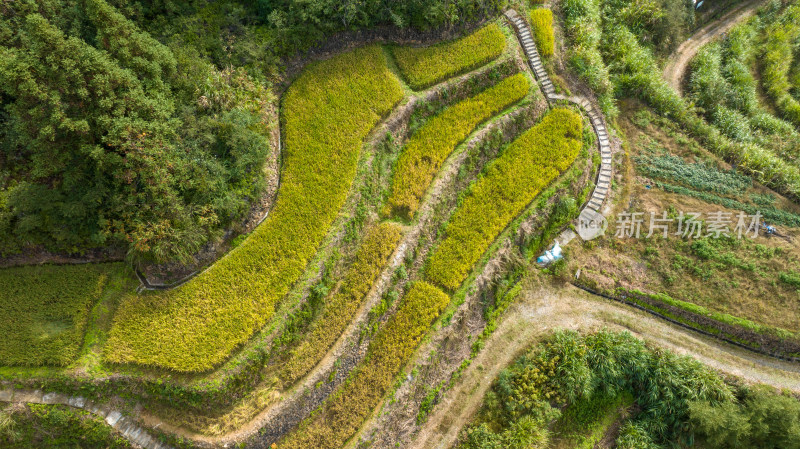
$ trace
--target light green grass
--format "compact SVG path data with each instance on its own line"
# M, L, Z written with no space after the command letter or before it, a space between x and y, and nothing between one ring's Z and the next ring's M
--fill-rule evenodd
M508 146L496 161L488 167L485 174L474 185L447 225L445 238L435 250L426 271L427 279L450 290L457 288L469 271L501 231L554 179L571 165L581 149L582 123L580 116L567 109L554 109L538 124L523 134Z
M72 362L79 354L91 308L100 299L108 285L109 278L119 276L124 269L122 263L55 266L51 265L18 267L0 270L0 359L0 365L40 366L44 365L63 366Z
M470 98L453 105L431 119L409 138L397 162L390 197L384 210L384 214L394 214L407 218L413 217L421 199L446 159L460 142L466 139L478 125L526 96L531 86L525 75L520 73L507 78L497 84Z
M504 35L497 24L493 23L464 38L427 47L412 47L406 46L393 48L393 53L398 66L410 86L414 89L421 89L485 64L499 57L505 49L506 40Z
M403 93L399 80L388 70L383 52L378 46L370 46L335 56L328 60L310 65L290 87L284 96L282 118L284 134L283 168L277 201L267 219L237 248L189 283L169 292L130 297L121 305L112 327L105 355L110 362L152 365L184 372L197 372L209 370L224 360L237 347L245 342L273 316L276 305L300 276L343 206L355 175L361 147L370 130L401 100Z

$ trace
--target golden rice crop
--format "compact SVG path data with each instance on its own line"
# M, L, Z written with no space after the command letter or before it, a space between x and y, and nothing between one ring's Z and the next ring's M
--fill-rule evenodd
M397 224L386 222L375 227L368 233L357 252L356 256L341 285L330 297L325 299L325 303L319 317L313 323L299 345L292 350L289 359L284 363L278 376L285 385L290 384L304 375L315 366L346 328L379 275L383 266L395 248L401 236L401 229Z
M298 429L277 446L281 449L331 449L343 447L345 442L355 434L365 419L378 404L392 385L395 378L418 345L430 325L449 302L449 296L434 286L421 281L412 284L396 313L378 333L370 344L366 358L350 375L346 382L333 393L314 414L303 422Z
M393 55L402 74L413 89L419 89L424 88L451 77L483 65L497 58L505 50L506 41L505 37L498 24L493 23L472 34L457 40L426 47L413 47L405 46L393 48Z
M447 225L445 237L432 254L426 272L428 280L449 289L457 288L477 261L497 236L536 196L545 187L573 162L581 148L582 120L576 113L565 109L554 109L542 121L512 142L488 168L485 173L474 185Z
M0 270L0 365L24 365L31 366L50 365L63 366L73 361L79 353L91 308L103 295L111 278L124 275L124 265L119 263L55 266L51 265L18 267Z
M529 16L534 38L540 55L544 57L552 56L554 53L554 42L553 19L552 11L548 8L532 9Z
M424 193L447 157L478 125L524 97L529 92L530 84L524 74L520 73L505 79L475 96L453 105L431 119L409 138L397 162L392 187L392 192L384 212L396 214L409 218L413 216Z
M104 356L111 362L151 365L187 372L197 372L210 369L221 362L238 346L244 343L272 317L276 304L300 276L332 224L344 202L355 175L360 150L364 139L375 125L403 96L402 86L387 67L381 47L368 46L310 65L289 88L284 97L282 118L284 133L283 169L278 197L267 219L236 249L191 281L172 291L131 297L126 300L115 317Z

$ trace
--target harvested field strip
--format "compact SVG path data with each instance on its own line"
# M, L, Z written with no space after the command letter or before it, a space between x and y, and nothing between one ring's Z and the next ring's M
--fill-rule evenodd
M395 214L408 218L413 217L425 192L446 159L453 151L478 125L526 96L531 86L525 75L520 73L507 78L477 95L452 106L431 119L408 140L397 162L391 195L387 202L385 214Z
M446 237L433 253L426 271L427 279L448 289L456 289L473 266L497 236L551 181L572 164L582 146L582 120L576 113L565 109L554 109L538 124L526 132L508 146L475 184L459 208L454 214L446 228Z
M530 11L530 20L537 48L542 57L548 57L554 55L554 41L553 18L553 14L551 10L547 8L537 8Z
M498 24L493 23L464 38L427 47L394 47L392 51L398 66L402 74L413 89L417 90L428 87L436 83L468 71L485 64L499 57L505 48L506 42L505 37Z
M419 280L411 286L397 312L378 333L369 348L365 361L354 370L346 382L310 417L305 420L296 431L277 446L282 449L331 449L340 447L357 432L364 420L380 402L430 326L449 302L449 296L437 288Z
M387 222L379 225L368 233L355 256L355 260L337 291L325 300L325 304L319 318L315 320L299 345L292 350L288 359L284 362L278 377L284 385L289 385L304 375L315 366L345 329L357 311L359 306L380 273L388 258L394 250L402 234L399 225Z
M285 132L281 186L276 203L268 217L242 245L184 286L162 294L151 294L127 298L115 318L105 356L111 362L151 365L184 372L199 372L211 369L222 361L238 346L244 343L272 317L277 303L301 274L329 229L345 201L354 177L363 140L377 123L403 96L401 82L388 70L383 52L376 46L368 46L309 66L289 88L283 99L283 127Z
M63 366L73 361L79 353L91 308L103 295L112 277L124 276L125 268L123 263L54 266L53 265L16 267L0 270L0 335L0 364L32 366L50 365Z

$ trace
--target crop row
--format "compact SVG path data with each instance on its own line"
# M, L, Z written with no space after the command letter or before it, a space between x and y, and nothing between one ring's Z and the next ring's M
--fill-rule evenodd
M110 362L150 365L186 372L198 372L210 369L221 362L238 346L244 343L273 316L276 305L302 273L335 219L346 198L354 177L363 140L374 126L404 96L399 80L389 71L382 49L370 45L309 66L284 95L282 117L284 132L283 170L278 198L268 217L243 244L184 286L169 292L130 297L122 304L113 324L105 355Z
M493 23L472 34L460 39L431 46L421 47L402 46L393 48L393 55L402 74L412 88L418 90L485 64L497 58L504 51L506 44L506 39L498 24Z
M532 9L529 16L537 48L541 56L548 57L554 55L554 41L553 18L552 11L548 8Z
M562 172L571 165L581 149L582 123L580 116L568 109L554 109L542 121L512 142L486 170L484 175L476 182L462 204L455 212L446 229L446 236L431 257L426 272L427 277L430 281L449 289L455 289L500 232L535 198L537 194Z
M461 142L481 123L525 97L531 86L526 76L520 73L507 78L477 95L449 107L431 119L409 138L397 162L392 187L392 192L384 211L385 214L396 214L410 219L417 210L420 200L445 160L457 146Z
M634 34L621 25L608 33L604 48L617 71L616 78L620 91L642 99L648 103L660 113L684 126L710 150L720 157L737 164L761 183L795 198L800 197L800 170L795 166L783 160L765 148L751 143L735 143L725 136L716 128L710 125L697 115L691 107L666 84L661 75L652 52L641 45Z
M792 87L789 74L792 67L793 55L797 47L797 41L800 36L800 4L794 4L786 9L779 22L773 24L766 29L764 52L762 58L764 87L779 109L787 119L800 127L800 103L789 93Z
M401 236L401 229L397 224L386 222L379 225L368 232L356 254L355 259L337 290L326 299L319 317L313 322L299 345L292 350L288 359L283 364L278 377L284 385L290 384L304 375L319 362L325 353L342 333L354 316L360 305L374 283L386 261L395 248Z
M369 347L365 361L354 370L344 384L327 399L320 409L302 423L298 429L276 447L283 449L303 449L307 448L328 449L343 447L346 441L353 436L370 413L377 406L394 382L395 378L418 345L430 325L449 302L449 296L437 288L421 281L412 284L396 313L377 334Z
M63 366L69 364L78 356L91 308L103 295L111 278L118 276L124 269L124 264L86 264L82 265L56 266L52 265L19 267L0 270L0 335L0 365L22 365L29 366L52 365Z

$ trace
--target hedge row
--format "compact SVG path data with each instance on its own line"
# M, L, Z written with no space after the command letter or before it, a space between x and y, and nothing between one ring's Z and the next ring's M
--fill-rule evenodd
M0 335L0 365L16 365L31 366L52 365L61 366L68 365L78 356L91 308L102 296L108 285L109 277L117 276L124 268L123 263L109 264L94 264L59 266L52 265L17 267L0 270Z
M554 42L553 19L552 11L548 8L532 9L529 16L533 31L533 35L540 55L544 57L548 57L554 55Z
M392 185L392 192L384 211L385 215L396 214L410 219L417 210L420 200L445 160L457 146L481 123L525 97L531 87L525 74L520 73L505 79L475 96L451 106L431 119L409 138L398 160Z
M412 284L397 312L378 333L370 344L365 361L352 372L346 382L326 400L324 404L295 431L276 447L282 449L332 449L342 447L358 430L364 421L391 387L397 375L420 342L431 324L449 302L449 296L437 288L421 281Z
M381 224L369 231L357 252L354 261L337 291L325 299L323 309L305 334L301 343L291 351L289 358L284 362L278 377L284 385L289 385L304 375L319 362L327 351L344 331L354 316L360 305L379 275L388 258L394 250L402 235L400 226L387 222Z
M344 203L354 177L363 140L375 125L403 96L401 83L389 70L381 47L370 45L309 66L289 88L283 99L283 123L284 133L283 170L278 198L268 217L243 244L184 286L170 292L130 297L122 305L114 321L105 355L112 362L160 366L181 372L198 372L208 370L221 362L238 346L244 343L272 317L276 304L300 276L332 224Z
M472 34L460 39L431 46L423 47L393 47L392 52L402 74L412 88L418 90L485 64L497 58L504 51L506 44L506 39L498 24L493 23Z
M498 159L489 166L484 174L475 184L448 224L445 238L436 249L430 259L426 274L430 281L449 289L457 288L494 239L536 196L545 187L574 161L582 146L582 121L579 115L567 109L554 109L538 124L523 134L506 148Z

